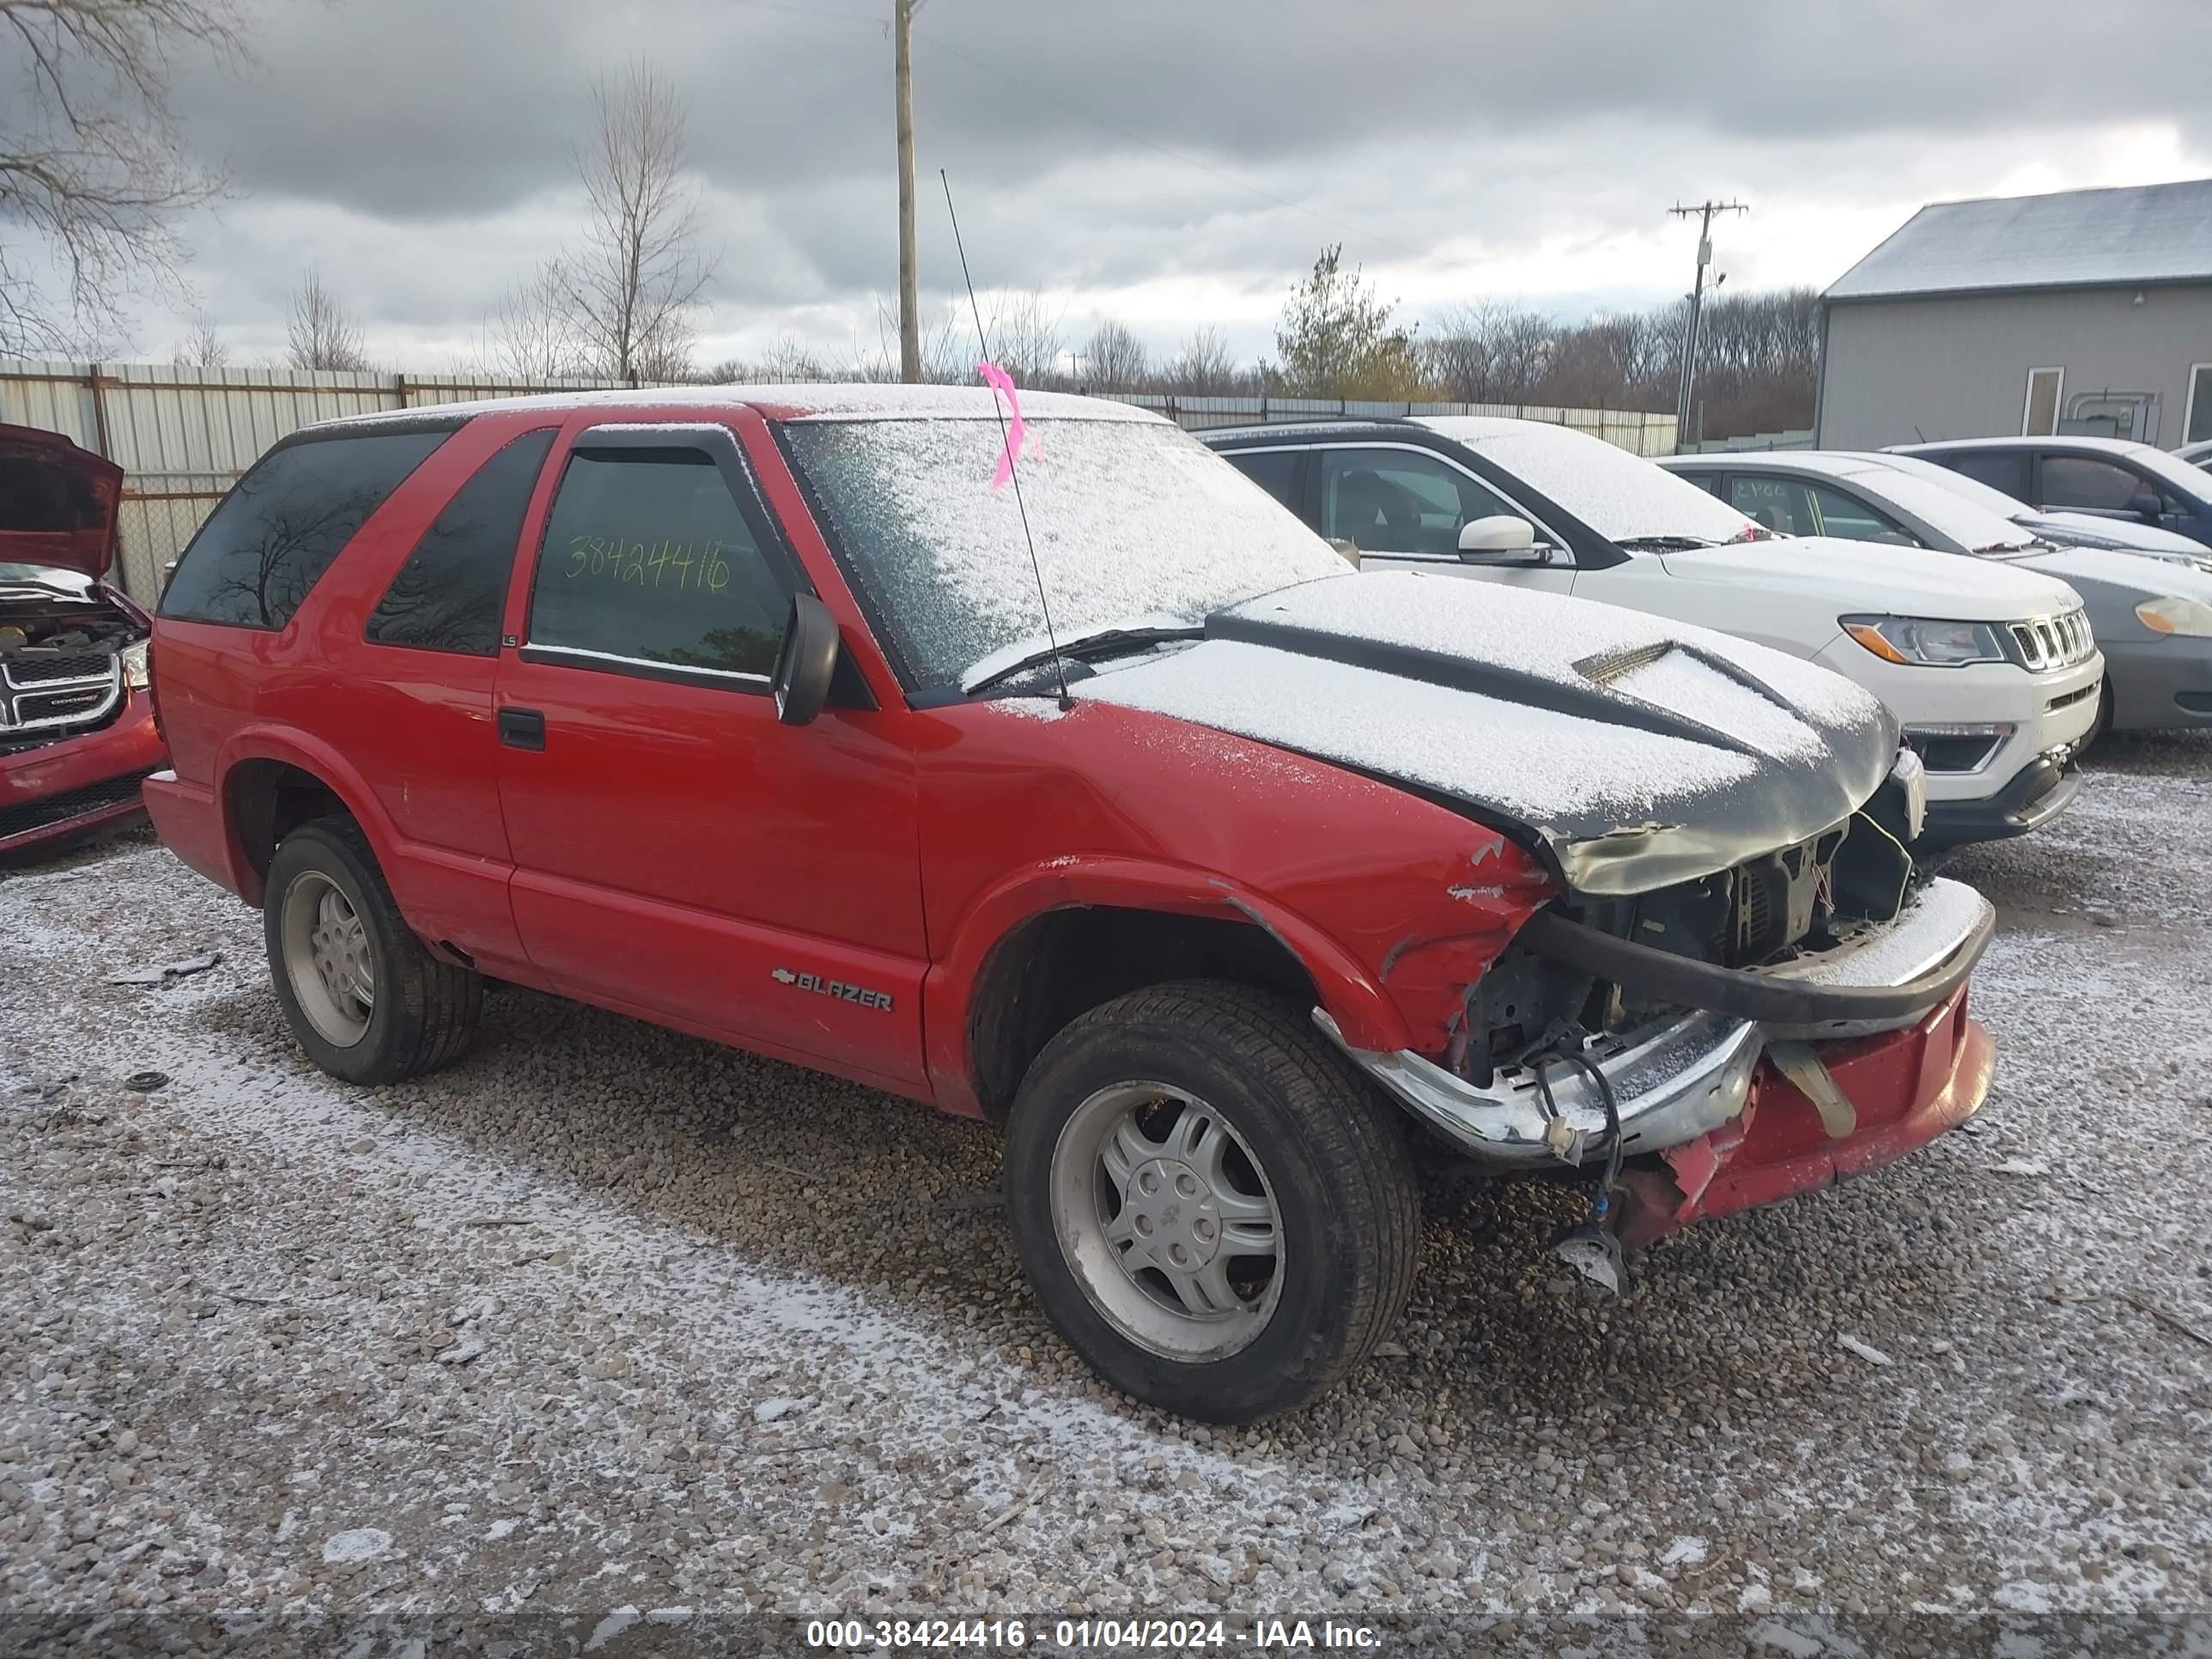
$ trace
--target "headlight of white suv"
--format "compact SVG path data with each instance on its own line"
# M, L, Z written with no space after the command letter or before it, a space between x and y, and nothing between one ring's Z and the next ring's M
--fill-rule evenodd
M126 646L118 653L121 662L125 687L131 690L144 690L150 685L149 659L150 641L141 641Z
M2158 633L2195 637L2212 637L2212 605L2182 596L2167 596L2143 602L2136 607L2136 616L2148 628Z
M1840 625L1858 644L1885 660L1900 665L1955 666L2008 660L1996 630L1988 623L1886 616L1850 616L1838 618Z

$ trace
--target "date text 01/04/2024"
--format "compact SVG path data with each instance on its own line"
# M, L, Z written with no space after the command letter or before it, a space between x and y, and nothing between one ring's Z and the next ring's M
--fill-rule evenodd
M1217 1618L1180 1620L1058 1620L1050 1624L1021 1620L815 1620L806 1626L805 1638L809 1648L862 1651L961 1649L1014 1650L1048 1640L1054 1649L1187 1651L1231 1648L1271 1653L1308 1650L1376 1650L1382 1645L1380 1634L1370 1626L1344 1621L1261 1619L1240 1626Z

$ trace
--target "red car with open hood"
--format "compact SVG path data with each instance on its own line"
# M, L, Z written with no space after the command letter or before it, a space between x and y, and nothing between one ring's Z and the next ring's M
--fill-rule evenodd
M148 689L149 617L105 579L116 557L122 469L54 432L0 425L0 858L42 851L140 812L140 782L165 757Z
M1991 1051L1965 999L1993 918L1972 889L1918 877L1905 851L1925 803L1891 716L1856 685L1754 644L1602 605L1413 575L1361 576L1255 486L1167 422L1112 403L1032 394L1015 489L993 486L1007 441L985 390L795 386L560 396L342 420L295 434L244 478L182 557L155 627L159 690L174 763L146 792L161 834L188 864L262 909L275 990L300 1043L337 1077L382 1085L430 1071L466 1049L488 975L590 1002L1002 1124L1011 1229L1046 1314L1103 1376L1135 1395L1205 1418L1243 1421L1311 1399L1374 1352L1405 1302L1418 1254L1417 1155L1579 1182L1590 1210L1559 1248L1594 1278L1618 1282L1622 1249L1896 1158L1977 1109Z

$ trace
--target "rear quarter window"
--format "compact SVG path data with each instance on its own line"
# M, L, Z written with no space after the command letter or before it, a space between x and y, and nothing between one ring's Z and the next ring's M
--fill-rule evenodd
M551 427L520 435L497 452L465 483L416 545L368 621L365 636L374 643L492 657L499 649L501 622L522 521L555 433Z
M288 624L314 585L360 527L451 433L443 429L316 439L289 444L266 455L225 497L191 542L162 597L162 617L278 630Z

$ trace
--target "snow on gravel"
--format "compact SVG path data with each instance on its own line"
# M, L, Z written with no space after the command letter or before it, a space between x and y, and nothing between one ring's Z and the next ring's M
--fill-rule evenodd
M741 1612L1321 1614L1382 1620L1395 1652L1467 1651L1469 1619L1533 1614L1601 1651L1628 1614L1713 1613L1740 1651L1888 1651L1867 1621L1911 1614L1919 1640L1976 1615L2183 1616L2212 1595L2212 1296L2202 1237L2212 1115L2212 747L2115 743L2075 811L2033 839L1959 854L1948 872L1987 887L2005 922L1973 992L2001 1046L1996 1093L1979 1121L1910 1161L1829 1194L1697 1230L1644 1257L1634 1296L1610 1304L1548 1267L1541 1246L1576 1210L1563 1193L1429 1179L1423 1277L1394 1346L1308 1413L1239 1431L1184 1425L1103 1389L1050 1335L1014 1272L988 1131L856 1088L522 992L495 993L476 1052L450 1073L404 1087L354 1091L314 1073L289 1043L264 976L258 920L141 842L75 868L1 882L0 1342L0 1632L39 1618L205 1611L327 1622L439 1618L637 1653ZM109 973L216 949L220 966L165 988L111 987ZM149 1068L171 1079L149 1095L119 1086Z

